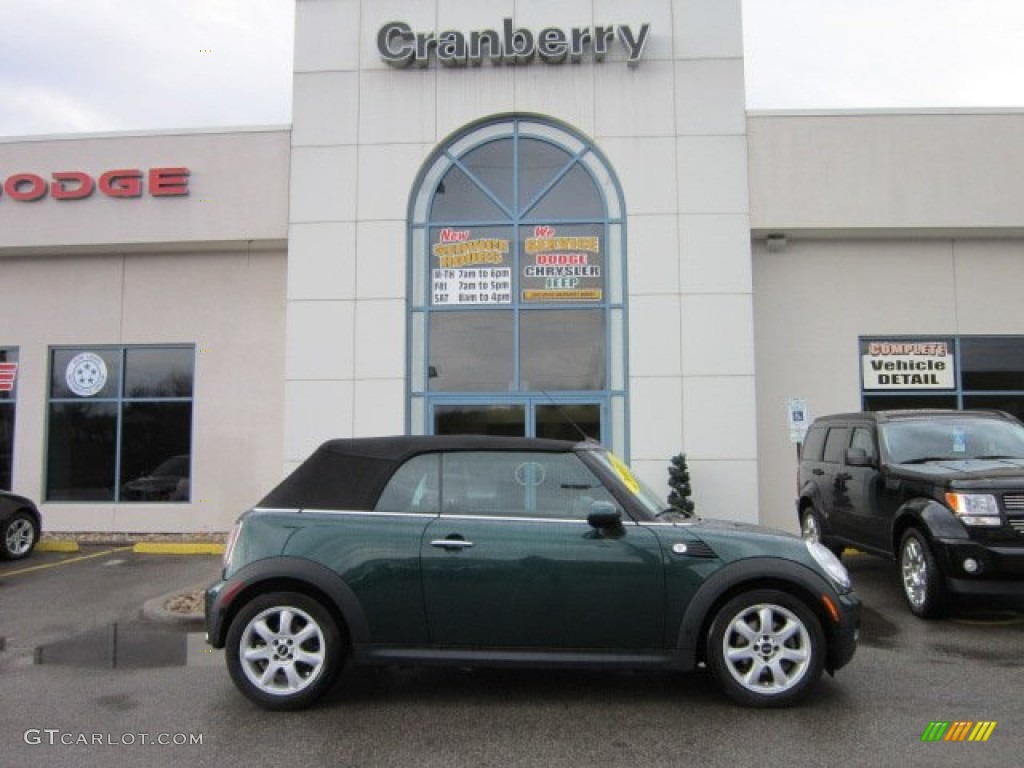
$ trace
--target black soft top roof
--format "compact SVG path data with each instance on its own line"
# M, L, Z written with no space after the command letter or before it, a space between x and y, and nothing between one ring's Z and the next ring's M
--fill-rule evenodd
M381 492L397 468L408 459L423 453L467 451L500 451L569 452L584 444L569 441L516 437L499 437L476 435L452 435L448 436L397 436L332 440L324 443L260 502L257 506L284 509L326 509L373 510Z

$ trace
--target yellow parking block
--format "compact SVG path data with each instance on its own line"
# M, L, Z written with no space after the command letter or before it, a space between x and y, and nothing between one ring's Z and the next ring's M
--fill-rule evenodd
M223 543L201 542L138 542L133 547L133 552L143 554L164 554L179 555L198 554L221 555L224 551Z
M76 552L80 550L78 542L71 540L43 539L38 542L35 548L37 551L50 552L61 552L65 553Z

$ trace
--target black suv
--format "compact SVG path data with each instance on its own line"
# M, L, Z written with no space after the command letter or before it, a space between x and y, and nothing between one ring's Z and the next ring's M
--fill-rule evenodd
M823 543L839 555L847 545L878 555L898 558L904 592L911 611L924 619L944 616L952 594L1024 597L1024 424L1002 412L922 410L840 414L817 419L807 432L798 472L798 514L804 538Z

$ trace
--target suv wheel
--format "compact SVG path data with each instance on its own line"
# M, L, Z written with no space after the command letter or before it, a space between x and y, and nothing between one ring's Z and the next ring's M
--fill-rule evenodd
M899 561L904 594L911 612L920 618L933 619L942 617L946 610L948 600L944 580L930 547L924 535L917 528L910 528L902 536L899 553Z
M245 605L233 621L227 636L226 659L230 674L237 687L249 698L266 709L277 710L293 710L308 706L331 688L343 664L345 653L344 643L335 621L321 603L303 594L282 592L260 595Z
M39 533L34 519L28 512L20 511L11 516L3 525L0 553L3 559L11 560L22 559L30 554L38 539Z
M738 703L748 706L767 707L785 706L800 698L819 677L823 666L826 643L820 623L807 606L797 598L782 591L765 589L751 591L738 595L723 606L714 619L708 638L707 660L712 673L727 695Z

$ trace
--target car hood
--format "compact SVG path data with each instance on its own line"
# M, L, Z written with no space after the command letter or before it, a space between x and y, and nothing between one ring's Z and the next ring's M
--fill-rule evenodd
M892 466L894 473L904 477L916 477L932 481L941 480L950 481L1013 480L1015 485L1024 483L1024 459L978 459L950 460L946 459L920 464L905 464Z

